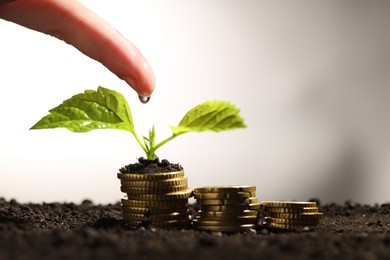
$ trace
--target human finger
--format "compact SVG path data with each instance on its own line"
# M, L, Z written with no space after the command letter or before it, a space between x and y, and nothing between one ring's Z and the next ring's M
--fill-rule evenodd
M139 50L116 30L101 18L79 2L75 0L8 0L4 3L0 0L0 18L19 24L25 27L51 35L72 45L86 55L100 62L111 71L127 83L141 96L150 96L154 90L155 84L155 76L149 64Z

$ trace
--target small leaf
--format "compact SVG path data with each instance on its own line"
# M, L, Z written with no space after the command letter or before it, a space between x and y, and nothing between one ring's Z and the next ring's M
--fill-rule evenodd
M118 92L102 87L98 87L97 91L91 90L87 90L83 93L77 94L66 100L60 105L50 110L48 115L44 117L34 125L31 129L38 129L57 128L62 127L74 132L85 132L96 129L118 129L127 130L134 133L134 127L131 112L128 104L124 97Z
M156 132L155 129L154 124L152 128L149 132L149 137L151 145L151 147L154 147L155 143Z
M177 135L189 132L193 132L214 131L216 132L238 128L245 128L246 126L243 119L239 113L240 110L229 102L223 101L219 101L215 100L213 101L208 101L193 108L185 115L177 127L171 127L173 134Z

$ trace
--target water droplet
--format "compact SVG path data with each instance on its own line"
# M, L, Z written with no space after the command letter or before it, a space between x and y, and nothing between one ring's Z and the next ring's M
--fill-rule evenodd
M145 104L148 103L149 99L150 101L150 96L141 96L140 94L139 99L140 101Z

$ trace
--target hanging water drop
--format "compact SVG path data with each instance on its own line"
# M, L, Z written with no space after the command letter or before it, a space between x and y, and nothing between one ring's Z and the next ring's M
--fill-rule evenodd
M139 98L140 102L144 103L144 104L148 103L149 99L150 101L150 96L143 96L139 95Z

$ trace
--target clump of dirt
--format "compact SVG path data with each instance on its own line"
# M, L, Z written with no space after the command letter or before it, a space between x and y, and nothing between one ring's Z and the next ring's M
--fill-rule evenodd
M142 174L149 173L147 174L154 173L163 173L174 172L183 170L183 167L179 164L170 163L167 159L160 160L158 157L154 160L148 160L143 157L138 158L138 163L130 164L123 167L119 169L120 173L127 173Z

